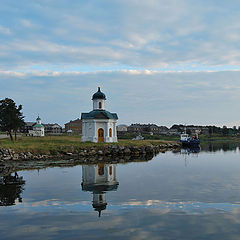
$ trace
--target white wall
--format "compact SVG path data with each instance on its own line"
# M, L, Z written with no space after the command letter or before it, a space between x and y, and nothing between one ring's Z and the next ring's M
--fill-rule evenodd
M117 142L117 138L116 123L117 120L113 119L98 119L100 120L94 119L83 119L82 122L82 141L85 142L85 141L98 142L98 131L101 127L104 131L104 142ZM109 137L109 128L112 128L112 137Z
M99 110L100 109L99 106L99 102L101 102L102 106L101 110L105 110L105 100L103 99L94 99L93 102L93 110Z

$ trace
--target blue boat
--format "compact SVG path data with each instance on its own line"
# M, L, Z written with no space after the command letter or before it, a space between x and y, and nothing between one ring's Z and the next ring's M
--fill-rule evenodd
M181 142L183 147L194 147L199 146L200 142L200 139L198 138L198 134L195 135L191 137L188 134L184 133L182 134L181 134L180 138L180 142Z

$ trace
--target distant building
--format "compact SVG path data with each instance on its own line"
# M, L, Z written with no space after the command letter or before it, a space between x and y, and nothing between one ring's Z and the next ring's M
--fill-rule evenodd
M120 132L127 132L127 125L122 124L117 126L117 131Z
M78 118L78 119L72 121L72 120L69 122L65 124L65 132L70 132L80 134L82 133L82 120Z
M180 135L180 132L176 129L173 128L169 129L165 126L159 126L155 124L132 124L126 128L129 133L139 133L143 134L158 135Z
M62 133L62 128L59 124L55 123L53 124L47 123L49 124L43 124L41 123L41 124L44 128L44 134L48 134L57 135ZM21 132L26 133L32 136L33 134L34 136L37 135L32 132L36 130L36 126L38 121L36 122L25 122L25 126L21 130ZM41 119L39 120L41 121Z
M28 133L30 136L34 136L43 137L45 136L44 126L41 123L41 119L38 115L38 118L36 120L36 124L34 124L32 128L33 128L33 130L29 130Z
M62 133L62 127L58 124L57 123L51 124L47 123L49 124L43 124L43 125L45 129L45 133L48 134L57 135Z
M178 131L178 129L171 128L170 130L169 128L167 135L179 135L182 133Z
M168 127L164 126L159 126L161 127L158 127L159 134L164 135L168 135L169 131Z
M23 128L22 127L21 132L27 133L30 131L28 130L33 130L33 126L37 123L35 122L25 122L25 124Z
M83 113L81 114L82 126L82 140L83 142L87 141L94 142L117 142L117 134L116 125L118 117L116 113L111 113L105 110L105 102L106 98L105 94L101 92L100 87L99 87L97 92L92 96L93 104L93 109L91 112L87 113Z
M142 130L142 125L140 124L131 124L131 125L127 127L127 131L131 133L132 132L141 132Z

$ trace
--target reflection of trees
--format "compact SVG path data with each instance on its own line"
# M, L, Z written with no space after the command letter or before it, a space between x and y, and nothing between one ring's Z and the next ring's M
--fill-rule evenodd
M23 179L23 177L19 177L17 173L13 174L15 175L9 174L10 175L0 177L0 206L6 206L15 205L15 202L17 198L19 202L22 202L21 194L24 189L23 188L23 184L24 186L25 182Z

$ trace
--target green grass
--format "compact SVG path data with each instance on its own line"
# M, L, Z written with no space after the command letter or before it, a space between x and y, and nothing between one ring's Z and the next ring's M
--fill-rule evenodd
M215 141L224 142L240 142L240 137L236 136L226 136L214 135L212 136L200 135L200 138L201 142L210 142L212 141L217 142Z
M81 142L81 136L56 136L34 137L27 137L20 137L17 141L11 142L10 139L0 139L0 147L6 148L10 148L18 152L30 152L40 154L56 154L61 151L80 151L83 149L87 149L92 147L96 147L100 149L107 145L112 145L114 144L132 146L144 146L152 144L154 145L161 144L165 143L170 141L160 140L148 140L140 141L126 140L120 139L118 143L99 143L85 142Z

